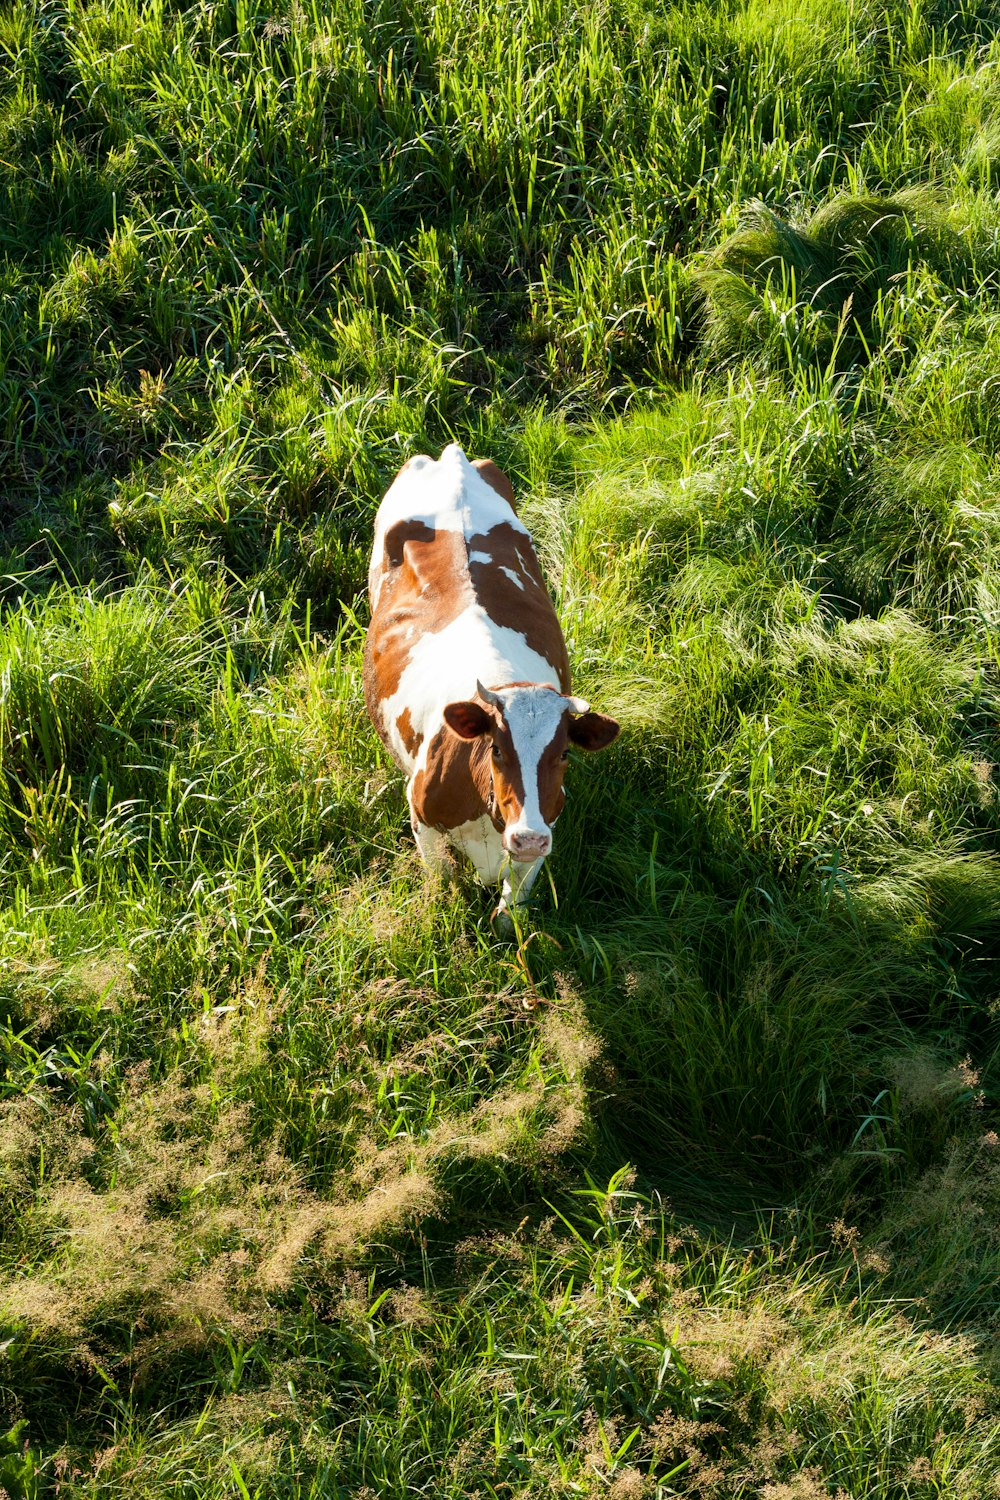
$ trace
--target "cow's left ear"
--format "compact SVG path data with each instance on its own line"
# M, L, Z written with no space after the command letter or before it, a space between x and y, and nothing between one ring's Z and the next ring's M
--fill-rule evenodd
M459 701L447 705L443 711L443 720L456 735L465 740L473 740L489 732L496 725L493 716L480 704L473 701Z
M568 731L570 741L586 751L598 751L611 744L620 731L620 724L608 716L593 712L587 712L577 717L570 716Z

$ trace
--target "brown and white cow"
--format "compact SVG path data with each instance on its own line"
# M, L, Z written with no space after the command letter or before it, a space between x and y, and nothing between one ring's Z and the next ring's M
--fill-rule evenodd
M570 744L597 751L613 741L620 726L571 694L566 646L528 533L516 514L510 481L490 460L471 463L454 443L435 461L422 455L407 462L384 498L377 516L369 579L372 616L366 643L364 677L367 708L381 739L409 779L407 791L413 830L422 858L432 866L442 862L448 843L468 857L485 884L504 883L499 911L524 900L552 844L552 828L564 805L563 779Z

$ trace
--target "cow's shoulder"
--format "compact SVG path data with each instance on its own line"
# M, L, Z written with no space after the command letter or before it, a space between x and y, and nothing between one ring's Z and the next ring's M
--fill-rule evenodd
M550 665L563 691L568 691L570 682L569 662L562 630L530 538L519 523L502 523L467 539L471 584L478 602L493 625L519 634L529 649Z

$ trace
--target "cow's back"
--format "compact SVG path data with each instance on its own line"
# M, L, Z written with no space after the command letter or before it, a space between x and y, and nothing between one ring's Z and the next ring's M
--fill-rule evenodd
M509 482L491 465L473 466L455 444L445 449L438 462L421 456L405 465L379 507L369 578L372 615L365 651L365 694L369 713L391 753L404 770L411 771L422 744L438 726L444 703L473 696L477 678L492 686L509 681L549 681L569 691L568 661L562 635L528 534L509 501Z

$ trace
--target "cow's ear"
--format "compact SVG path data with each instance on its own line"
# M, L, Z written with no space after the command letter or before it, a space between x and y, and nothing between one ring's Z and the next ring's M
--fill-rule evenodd
M611 744L618 734L620 729L619 723L608 716L593 712L588 712L576 717L570 716L568 732L570 741L586 751L597 751Z
M478 703L471 701L462 701L449 704L443 710L444 721L456 735L465 740L473 740L487 733L494 727L495 721L492 715Z

